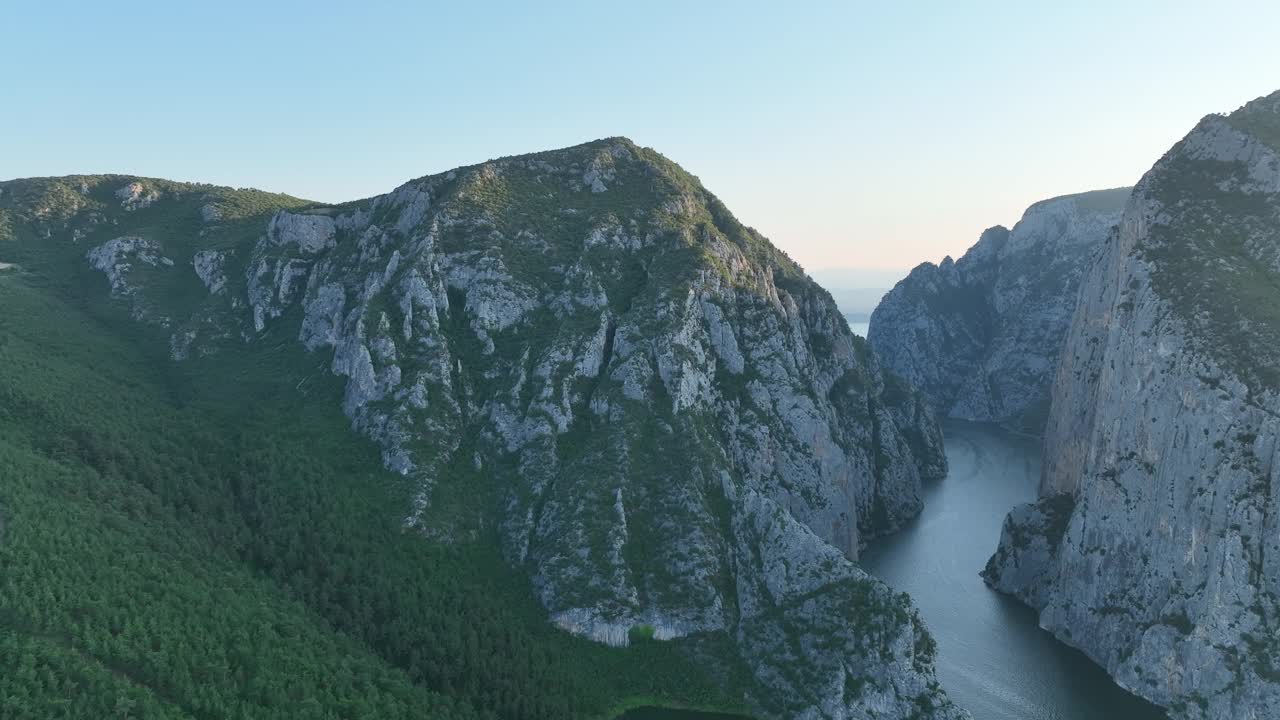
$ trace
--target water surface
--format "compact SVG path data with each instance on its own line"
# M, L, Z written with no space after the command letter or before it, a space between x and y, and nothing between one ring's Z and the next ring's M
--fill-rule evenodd
M1039 628L1034 611L987 588L978 575L998 542L1003 517L1013 505L1034 499L1039 471L1038 445L991 426L948 421L944 426L949 473L945 479L926 487L923 514L901 532L878 541L862 555L862 567L912 596L938 644L937 671L940 682L955 702L968 709L977 720L1164 720L1164 713L1116 686L1101 668Z

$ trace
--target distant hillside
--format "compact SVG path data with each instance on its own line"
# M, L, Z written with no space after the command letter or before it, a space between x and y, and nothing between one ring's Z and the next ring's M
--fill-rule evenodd
M897 284L874 311L869 341L886 366L922 389L940 414L963 419L1001 422L1036 434L1043 428L1052 377L1076 301L1080 279L1089 262L1119 218L1130 188L1120 188L1059 197L1032 204L1012 230L997 226L986 230L977 244L955 261L948 257L939 264L923 263Z

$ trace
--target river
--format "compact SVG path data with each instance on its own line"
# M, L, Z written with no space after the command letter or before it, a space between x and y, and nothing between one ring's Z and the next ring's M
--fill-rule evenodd
M997 543L1004 516L1013 505L1034 499L1039 470L1039 449L1034 442L986 425L948 421L944 426L949 476L926 487L923 513L904 530L875 542L863 555L860 564L895 588L910 593L938 644L937 669L939 681L955 702L969 710L976 720L1159 720L1166 714L1117 687L1101 668L1039 628L1034 611L986 587L978 575Z
M877 540L860 559L863 567L913 598L938 644L937 669L939 680L953 700L970 711L975 720L1165 720L1166 714L1117 687L1101 668L1039 628L1034 611L986 587L978 575L997 543L1004 516L1013 505L1034 499L1039 471L1039 445L989 425L948 421L944 425L949 476L925 487L924 512L899 533ZM625 714L623 720L718 720L732 717L648 708Z

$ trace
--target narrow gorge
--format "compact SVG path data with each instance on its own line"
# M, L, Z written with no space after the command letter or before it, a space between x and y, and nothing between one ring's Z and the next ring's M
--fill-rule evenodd
M1105 667L1121 685L1170 709L1174 718L1266 718L1280 703L1280 528L1277 524L1277 357L1280 251L1280 97L1278 92L1226 116L1208 115L1136 185L1117 230L1090 263L1053 385L1039 501L1010 512L998 549L984 572L989 583L1040 610L1040 624Z
M866 341L854 333L827 291L675 163L622 137L499 159L420 178L367 200L330 204L250 190L116 174L0 181L0 578L0 676L52 712L72 696L81 716L224 717L642 718L694 712L763 720L1084 719L1262 720L1280 701L1280 530L1276 516L1280 373L1280 92L1226 116L1208 115L1134 186L1063 196L1031 205L1013 228L991 227L961 259L918 265L874 309Z
M998 547L981 573L987 584L1035 609L1040 626L1105 669L1120 686L1165 708L1173 719L1268 718L1280 704L1280 528L1276 520L1277 357L1280 254L1280 98L1280 93L1253 101L1231 115L1208 115L1132 188L1059 198L1032 206L1012 232L993 227L960 261L918 267L887 296L873 316L869 339L886 366L917 384L940 415L993 422L1043 437L1036 502L1016 506L1005 519Z
M1106 3L277 3L9 3L0 51L6 108L0 114L0 720L1280 720L1280 92L1245 102L1276 85L1280 3Z

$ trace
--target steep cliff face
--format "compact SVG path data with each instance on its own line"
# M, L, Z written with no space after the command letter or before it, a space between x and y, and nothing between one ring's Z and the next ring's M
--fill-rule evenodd
M1170 708L1176 718L1272 718L1280 702L1280 483L1276 483L1280 409L1276 369L1280 312L1280 93L1255 101L1229 116L1208 116L1149 171L1132 193L1119 228L1087 272L1054 386L1039 504L1016 509L1008 516L999 548L984 573L989 583L1039 609L1042 625L1104 666L1122 686Z
M730 635L753 678L752 703L769 716L815 718L960 716L932 679L932 643L906 598L864 574L852 562L861 546L919 512L921 481L946 471L934 415L917 393L880 369L864 342L852 335L829 296L761 236L738 223L694 178L654 152L618 138L547 153L499 160L413 181L382 197L334 207L309 206L277 213L266 227L225 233L228 214L215 203L202 206L196 239L79 210L60 228L87 237L81 253L139 319L167 335L174 360L217 353L228 343L253 345L281 326L346 381L342 408L357 431L379 443L385 466L417 481L420 491L404 522L434 543L481 543L495 531L506 561L525 572L552 621L572 633L623 646L638 633L662 640L715 631ZM121 183L120 212L140 216L166 206L166 187L156 180Z
M873 314L868 340L887 368L919 387L939 414L963 419L1001 422L1022 430L1040 432L1044 422L1052 376L1074 306L1083 268L1118 220L1129 188L1119 188L1054 198L1031 206L1011 231L998 225L984 232L978 243L956 262L947 257L941 264L923 263L887 293Z

